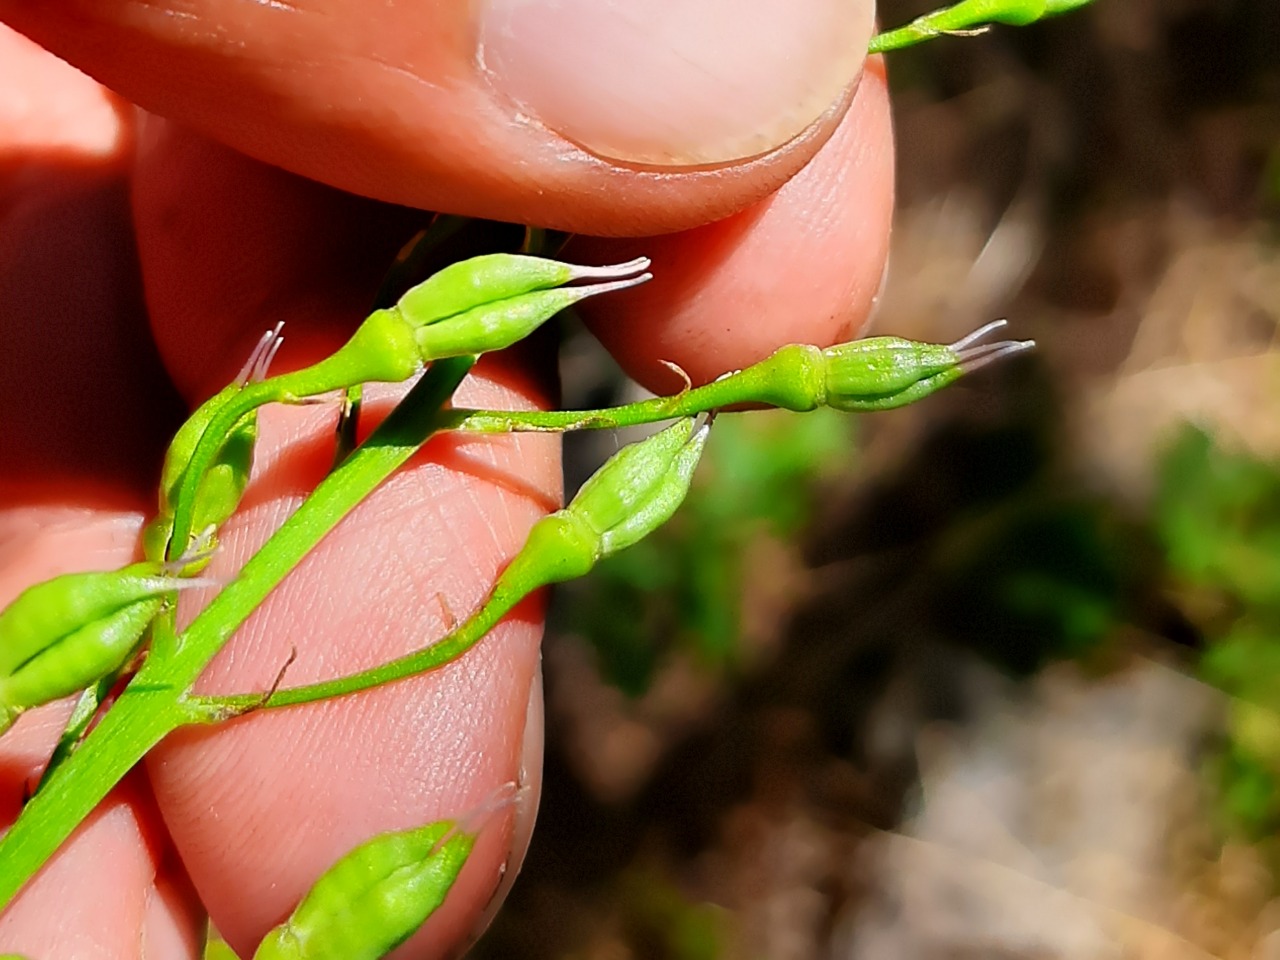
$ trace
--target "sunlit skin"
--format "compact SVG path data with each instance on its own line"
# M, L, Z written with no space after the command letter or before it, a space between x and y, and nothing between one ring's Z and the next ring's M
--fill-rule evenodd
M0 88L22 92L0 100L0 257L0 315L6 349L0 352L0 605L33 583L67 571L115 568L137 559L140 525L153 512L163 446L187 410L231 381L262 333L284 319L288 336L273 369L290 370L334 351L366 312L383 272L415 223L412 214L263 166L208 137L241 138L253 107L247 98L217 116L188 114L158 70L168 39L135 33L131 42L156 54L102 65L112 46L91 42L106 26L65 20L54 3L0 9L62 52L172 115L139 127L129 107L14 34L0 34ZM467 813L503 784L523 779L536 799L541 752L540 609L527 604L456 668L342 701L251 717L226 728L173 737L110 799L0 920L0 949L56 958L89 941L111 957L160 956L194 956L203 909L243 954L284 917L322 869L371 834ZM536 194L537 169L511 181L457 174L470 212L565 224L602 234L641 233L739 210L732 218L659 238L580 241L573 254L600 264L651 255L656 279L597 308L593 319L622 363L653 386L669 387L661 360L680 364L698 383L745 366L787 342L826 344L848 338L866 323L883 270L891 205L892 147L883 77L873 64L850 99L792 145L733 165L727 175L665 173L659 190L651 174L610 167L615 193L592 190L593 164L561 194ZM439 442L361 507L255 615L205 676L200 689L227 693L269 686L301 634L307 647L288 673L291 685L376 665L445 632L450 612L472 610L537 518L560 504L558 444L547 436ZM227 578L329 467L334 409L272 406L262 409L255 476L206 576ZM529 799L486 826L451 898L402 955L441 956L470 939L491 904L500 865L521 858L537 800ZM486 360L458 399L469 406L539 408L554 404L552 359L525 347ZM64 703L26 712L0 744L0 822L10 822L70 708ZM275 35L212 3L200 12L275 57L305 59L283 23ZM437 159L404 156L375 194L396 200ZM201 82L214 88L242 66L213 56L201 61ZM373 134L353 124L339 160L359 154ZM350 186L338 162L311 175ZM300 88L296 116L319 113ZM479 156L467 170L492 169L497 160ZM589 208L571 207L574 193L595 197Z

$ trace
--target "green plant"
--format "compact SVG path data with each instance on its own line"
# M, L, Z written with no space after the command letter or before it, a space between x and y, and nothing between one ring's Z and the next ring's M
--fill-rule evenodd
M923 398L988 363L1030 347L1028 341L983 342L1000 324L992 324L949 346L880 337L829 347L790 344L752 367L676 395L602 410L535 412L451 409L447 403L480 354L516 343L558 311L584 298L645 281L647 260L605 268L580 268L528 255L496 254L459 262L414 286L390 307L375 310L342 349L309 368L269 377L279 330L264 335L239 378L196 411L173 438L161 478L158 513L146 533L147 566L56 580L30 589L5 613L7 654L0 652L5 717L75 689L84 691L39 785L0 845L0 910L6 905L117 782L166 735L183 726L218 723L245 713L341 696L441 667L465 653L523 596L547 584L577 577L601 560L635 544L667 520L681 503L708 435L709 423L693 419L745 403L802 411L826 407L847 411L887 410ZM566 507L539 521L482 606L443 638L411 655L366 671L312 685L229 697L197 697L192 686L215 654L272 590L348 512L441 429L488 433L617 427L675 420L676 424L610 459ZM295 403L336 390L346 390L353 421L364 382L406 380L420 372L422 377L366 441L340 457L332 472L191 624L179 632L174 615L176 591L202 582L193 579L217 543L218 528L237 510L252 469L257 410L266 403ZM471 845L438 823L416 833L412 861L444 862L411 911L414 929L444 898ZM331 878L406 842L403 835L360 846L319 881L296 923L322 926L363 894ZM889 49L989 22L1026 23L1063 5L964 2L959 14L879 49ZM377 956L407 936L376 911L364 921L386 937L372 948ZM110 709L100 710L105 691L134 665L140 649L147 653ZM272 956L325 956L333 953L327 942L312 948L278 948Z
M1202 677L1232 696L1222 748L1213 759L1227 828L1259 841L1271 838L1280 821L1280 644L1280 469L1246 453L1226 451L1202 430L1186 426L1166 453L1161 464L1156 524L1183 607L1205 636L1205 650L1199 667Z

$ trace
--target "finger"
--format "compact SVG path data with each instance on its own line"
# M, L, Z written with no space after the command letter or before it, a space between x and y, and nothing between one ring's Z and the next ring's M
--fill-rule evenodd
M52 860L0 916L0 952L29 957L93 957L105 960L136 960L140 955L179 960L201 957L205 918L175 858L162 859L166 843L141 779L134 779L105 799Z
M163 372L147 340L128 214L125 174L130 111L94 83L12 32L0 27L0 263L0 438L0 608L30 584L65 572L114 568L134 559L146 484L154 484L165 421L177 408ZM111 795L0 918L0 950L43 956L136 957L140 940L158 946L158 956L195 956L201 920L143 794L135 784ZM11 823L58 736L69 707L64 703L28 712L0 740L0 827Z
M653 281L603 301L587 301L579 308L594 331L633 377L658 391L679 389L680 379L659 361L677 363L696 384L758 361L786 342L828 344L853 337L865 326L877 296L887 257L893 198L893 145L887 89L880 61L871 61L850 110L835 134L808 166L771 197L724 221L670 236L627 240L578 239L567 255L595 263L620 262L642 254L653 258Z
M128 212L126 169L131 139L130 110L87 78L0 25L0 264L0 325L4 346L0 353L0 411L4 440L0 447L0 485L10 506L18 499L77 497L89 487L142 490L153 481L165 431L175 423L176 402L147 334Z
M147 762L156 796L194 882L220 931L243 953L284 918L321 871L370 834L467 814L539 762L537 661L541 611L531 604L511 618L461 661L435 674L324 705L255 715L224 727L172 737ZM267 689L297 648L284 682L293 685L367 667L427 644L475 608L536 517L559 502L558 445L549 437L438 443L387 483L328 536L243 627L201 680L201 689L234 692ZM202 345L248 341L281 318L286 321L282 366L308 363L335 349L367 305L380 278L361 255L346 270L335 260L329 242L387 248L378 207L363 203L365 218L352 215L351 198L312 187L292 189L278 171L229 155L225 149L171 127L142 153L135 181L136 219L154 325L181 383L220 386L194 367ZM226 526L210 576L229 577L323 476L332 457L336 405L263 408L254 480L238 515ZM437 956L466 939L481 920L508 863L517 866L533 798L517 809L500 811L486 827L452 895L410 948L413 956ZM474 403L524 406L547 401L543 387L513 357L498 357L467 383L465 396ZM204 356L204 369L235 370L243 356ZM166 197L181 195L183 215L203 228L185 232ZM375 410L388 399L385 391L371 390ZM266 218L258 199L275 194ZM235 169L234 177L215 171L222 162ZM176 242L184 257L168 256ZM221 284L205 284L219 270Z
M140 5L104 0L0 0L0 16L145 108L176 119L260 159L360 194L420 207L602 234L642 234L672 231L719 219L768 194L803 166L835 126L859 74L872 28L873 0L653 0L641 6L617 0L446 0L381 6L375 15L360 4L282 3L231 4L214 0L165 0Z
M31 957L69 957L87 955L132 960L138 956L140 942L155 952L146 955L180 958L199 956L204 916L177 861L142 781L134 779L111 793L0 915L0 953L14 952ZM80 508L47 506L0 510L0 609L29 584L68 572L118 567L134 559L140 516ZM0 830L12 823L21 810L24 797L33 789L70 713L69 700L26 712L0 740Z
M318 350L318 341L328 344L350 333L353 321L368 312L373 292L400 247L425 220L420 213L367 201L269 167L157 118L146 118L140 134L133 203L153 335L174 382L189 402L198 402L228 383L263 330L285 319L288 346L281 359Z

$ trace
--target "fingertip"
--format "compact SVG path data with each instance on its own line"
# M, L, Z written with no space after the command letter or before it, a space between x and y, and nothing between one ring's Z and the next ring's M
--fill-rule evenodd
M432 210L608 235L670 232L721 218L768 194L806 164L840 120L862 64L872 5L870 0L809 0L793 4L665 0L670 10L617 3L471 4L440 2L383 6L374 17L363 7L294 3L225 4L212 0L160 0L142 5L0 0L0 16L137 104L268 163L364 196ZM594 24L611 42L579 44L580 56L557 57L537 41L550 24L566 20L577 27L564 44ZM607 55L608 48L636 51L638 59Z
M113 791L94 811L0 916L0 951L33 957L139 956L139 946L164 950L147 956L195 960L202 940L203 917L190 899L182 897L163 863L166 855L163 828L146 797L143 785L135 776Z

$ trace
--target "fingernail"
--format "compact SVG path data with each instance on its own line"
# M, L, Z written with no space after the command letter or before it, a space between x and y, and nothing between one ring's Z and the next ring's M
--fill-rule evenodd
M589 151L611 160L652 165L700 165L730 162L762 154L794 138L821 117L859 76L873 25L874 0L481 0L478 6L478 61L494 88L514 102L517 109Z

